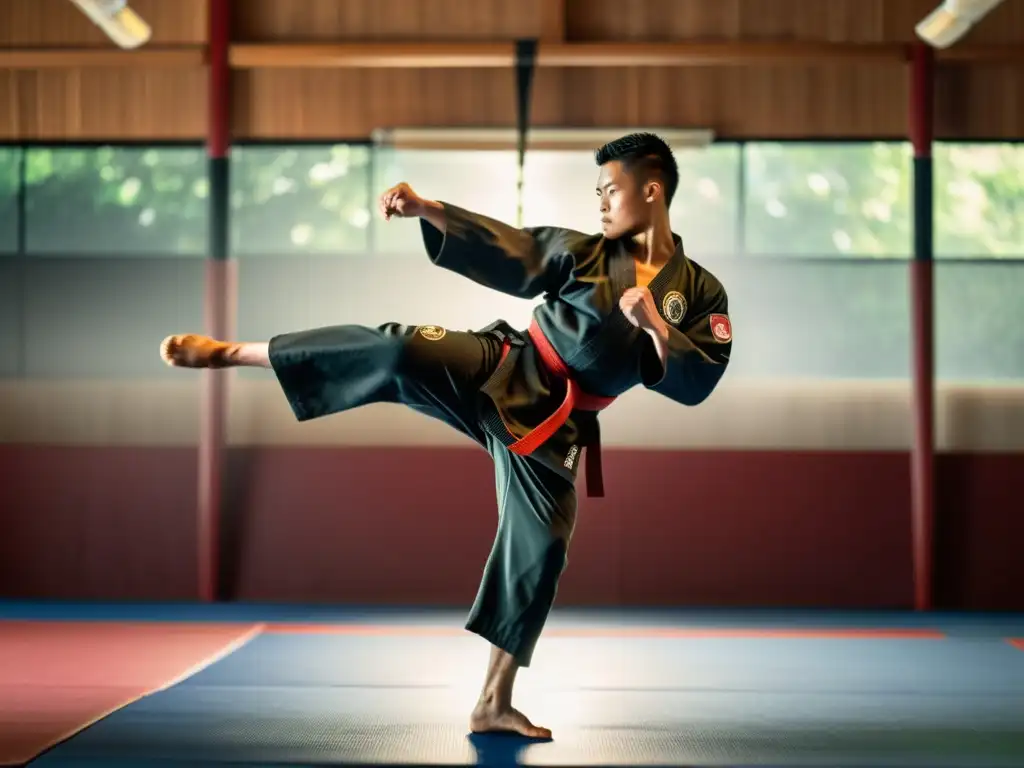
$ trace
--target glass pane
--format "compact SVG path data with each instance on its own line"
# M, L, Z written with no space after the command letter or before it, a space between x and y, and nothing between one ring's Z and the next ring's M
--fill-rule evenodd
M436 150L405 150L385 148L376 151L375 162L373 233L375 251L422 254L423 246L418 222L406 220L383 221L376 212L376 197L392 185L404 181L425 198L444 201L511 224L516 224L517 178L516 152L512 151ZM589 186L580 190L585 200Z
M680 183L669 210L673 228L683 239L688 253L697 258L703 253L726 254L735 252L736 244L738 197L739 149L736 145L714 145L705 149L685 148L673 150L680 172ZM588 233L599 232L599 201L594 191L598 174L592 151L534 151L527 153L524 188L524 222L529 225L547 224L567 227Z
M17 251L18 239L18 191L20 171L20 149L13 147L0 147L0 253L10 253Z
M754 378L796 378L841 380L884 379L908 380L911 368L911 342L909 276L906 263L893 260L833 260L714 258L701 262L727 286L736 339L728 376Z
M371 153L369 147L343 144L304 147L265 147L245 146L232 149L231 165L232 252L239 255L306 253L364 252L368 250L368 231L371 215L369 180Z
M1011 261L1003 263L991 262L948 262L937 264L935 270L935 333L936 377L942 381L976 384L992 381L1006 385L1008 379L1024 382L1024 263Z
M207 251L207 160L203 148L156 148L136 147L54 148L27 149L26 246L29 252L59 254L190 254L201 255Z
M817 144L753 143L746 146L745 252L761 255L907 257L912 252L911 205L911 147L905 143Z
M166 367L154 351L160 340L177 329L203 329L205 269L204 259L191 257L151 258L100 257L75 255L27 259L24 264L20 337L26 378L62 378L112 380L132 377L173 379L174 370Z
M934 147L935 217L935 252L938 257L1024 257L1024 144L943 144Z

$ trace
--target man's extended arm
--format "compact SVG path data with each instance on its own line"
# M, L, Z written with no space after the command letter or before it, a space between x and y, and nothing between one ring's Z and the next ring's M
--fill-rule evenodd
M556 293L571 277L574 266L572 255L574 234L578 239L578 234L557 227L536 227L516 228L495 219L446 203L438 203L442 210L437 210L432 202L421 219L421 233L428 256L434 264L468 278L479 284L519 298L530 299L544 293ZM443 218L444 230L435 226L434 219Z
M398 184L380 197L380 211L386 220L393 216L419 218L422 238L429 257L433 263L495 290L521 298L529 299L541 294L557 292L571 276L574 266L572 252L584 235L556 227L538 227L516 228L497 220L447 203L422 199L406 184Z
M420 218L431 225L443 235L446 233L446 218L444 205L437 201L423 201L424 208Z

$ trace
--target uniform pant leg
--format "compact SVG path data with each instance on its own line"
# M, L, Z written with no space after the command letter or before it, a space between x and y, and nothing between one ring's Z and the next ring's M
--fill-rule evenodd
M578 497L572 483L534 460L513 454L492 438L490 448L495 464L499 514L496 538L485 566L481 584L465 628L512 655L520 666L528 667L555 599L558 583L567 563L567 554L576 519Z
M501 352L500 342L491 335L451 331L435 326L414 326L390 323L379 326L343 325L325 327L277 335L268 342L271 367L296 418L303 422L374 403L399 403L443 421L484 446L486 437L479 425L477 407L480 388L497 367Z

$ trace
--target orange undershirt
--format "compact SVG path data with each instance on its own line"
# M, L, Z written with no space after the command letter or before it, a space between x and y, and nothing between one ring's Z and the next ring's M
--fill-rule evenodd
M635 259L635 268L638 287L647 287L660 270L661 266L656 266L647 264Z

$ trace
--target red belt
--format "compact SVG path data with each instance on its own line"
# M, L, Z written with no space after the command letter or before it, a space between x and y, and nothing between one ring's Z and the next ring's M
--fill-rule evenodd
M530 455L555 434L567 420L574 409L598 412L609 406L616 398L588 394L579 387L568 367L534 320L529 327L529 335L540 355L542 361L550 374L564 380L566 384L566 395L558 409L525 436L509 446L509 450L518 455ZM603 496L603 476L599 441L586 447L586 473L588 496ZM509 351L511 344L506 338L502 353L502 362Z

